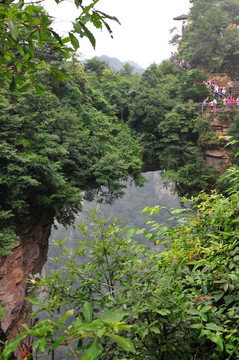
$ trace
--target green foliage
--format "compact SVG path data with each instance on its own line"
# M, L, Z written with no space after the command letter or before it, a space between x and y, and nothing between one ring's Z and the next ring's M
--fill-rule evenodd
M237 113L232 115L232 120L233 120L229 130L228 133L228 134L234 141L228 143L227 150L231 156L232 159L234 164L238 165L238 144L239 130L238 125L239 127L239 114Z
M239 6L237 0L213 1L198 0L192 1L192 5L189 16L189 22L183 36L183 40L179 48L179 53L181 57L188 61L192 65L199 65L203 66L210 71L218 72L223 71L231 72L233 74L237 69L239 58L238 50L239 46L239 30L237 27L233 28L233 24L239 25L237 15L239 10Z
M238 274L239 270L238 245L238 219L239 213L238 170L230 170L226 174L232 186L224 196L213 191L209 196L203 193L193 200L194 211L183 217L184 210L169 210L177 226L169 229L149 219L153 214L157 214L164 207L145 208L151 230L119 228L118 219L112 221L99 219L96 212L92 212L88 223L82 222L80 226L81 238L75 251L64 247L64 240L55 243L62 248L62 259L65 258L62 268L44 278L38 275L29 280L36 290L30 301L48 313L47 318L5 346L3 354L10 355L17 343L29 333L35 337L34 348L40 347L40 351L49 353L63 341L69 342L68 336L79 337L97 337L98 348L97 359L118 359L129 358L126 351L132 351L131 358L144 359L215 359L222 360L237 359L239 355L238 320L239 299L238 294ZM154 241L155 249L150 249L136 243L137 235L143 233L148 241ZM36 294L44 288L43 300L37 300ZM75 358L79 358L78 348L74 348ZM64 314L55 316L61 308L64 308ZM64 334L58 334L57 328L64 330ZM68 317L74 309L74 319ZM44 347L51 337L50 346ZM84 341L79 344L86 350ZM105 313L99 317L94 314ZM68 320L67 327L63 323ZM112 339L118 345L112 344ZM159 244L162 251L158 249Z
M190 70L186 72L182 72L171 64L168 60L157 66L154 64L144 72L133 94L129 110L128 124L135 130L136 136L144 148L144 155L143 159L145 164L159 164L160 168L166 170L165 176L177 184L180 184L181 189L180 193L196 192L202 188L206 189L211 186L212 181L208 182L208 177L205 177L201 164L203 160L203 150L199 141L202 119L198 112L198 105L193 102L202 101L204 97L208 95L208 90L202 81L207 79L207 75L203 71L196 69ZM187 104L184 100L188 100Z
M89 59L85 62L84 67L84 68L87 73L91 73L94 72L96 73L98 77L102 76L104 69L108 67L108 63L105 61L101 60L96 57L91 58L93 59Z
M98 92L98 97L92 96L95 92L88 81L87 77L81 66L75 63L68 62L62 69L68 77L64 83L55 84L52 79L48 64L42 65L34 74L39 85L43 85L45 89L41 97L36 90L28 89L24 92L14 96L2 90L1 97L0 115L1 131L0 137L1 141L1 163L0 176L1 212L9 214L8 218L0 219L2 228L12 226L6 241L14 229L19 234L26 224L34 223L36 219L49 220L55 217L62 224L71 224L75 214L81 209L82 191L85 191L85 196L91 197L97 194L109 201L122 194L123 185L121 181L132 177L138 185L143 185L143 179L141 173L141 148L131 135L128 126L115 117L111 106L104 98L104 94ZM75 80L70 79L73 75Z
M100 0L92 0L88 6L83 6L81 1L75 1L76 8L81 10L80 14L73 23L73 29L69 32L67 37L63 38L56 32L52 28L52 18L48 16L42 7L27 3L23 0L18 2L4 1L0 2L0 62L1 66L0 75L0 82L1 86L5 81L9 84L11 92L17 89L24 90L29 84L25 82L24 73L29 73L36 69L41 62L36 56L35 51L38 49L48 48L48 51L61 56L66 59L70 59L70 54L79 48L79 41L76 36L87 37L94 48L96 39L88 27L89 23L93 24L95 28L101 29L105 27L112 37L112 31L107 21L111 20L119 22L117 18L106 14L94 8ZM61 80L64 75L58 68L53 66L50 70ZM31 83L35 82L34 75L31 79ZM59 4L59 0L55 1ZM36 83L36 88L39 88Z
M57 322L50 318L40 322L31 328L25 325L26 330L20 334L17 338L11 340L0 356L1 360L7 360L22 340L28 336L34 337L38 339L33 345L33 351L39 350L44 355L54 354L56 348L61 347L64 358L65 351L70 353L66 356L74 355L74 359L90 360L97 360L103 349L98 343L103 337L107 337L113 343L128 352L136 352L133 343L129 340L117 334L122 331L127 331L131 327L126 325L122 321L125 316L125 311L118 309L113 309L92 320L93 313L91 304L85 301L82 311L75 316L69 327L66 321L74 316L74 310L68 310ZM40 311L49 311L49 306L38 300L32 300L30 301L35 305L40 306ZM54 339L56 333L62 334ZM74 351L72 347L77 348ZM87 343L83 342L87 339Z

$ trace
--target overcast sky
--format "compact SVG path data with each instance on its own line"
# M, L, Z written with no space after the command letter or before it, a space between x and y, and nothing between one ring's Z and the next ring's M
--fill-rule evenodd
M145 68L154 62L158 64L163 60L170 57L170 52L174 49L167 43L172 36L168 31L175 26L181 27L181 22L173 20L174 17L188 13L190 6L189 0L100 0L96 8L108 14L116 16L122 24L110 22L114 37L113 40L107 32L91 28L96 38L96 49L94 50L87 40L80 39L80 51L86 59L94 56L107 55L111 57L115 57L122 61L132 60ZM56 5L54 0L44 0L44 6L50 14L56 18L55 29L61 33L71 29L71 22L77 15L77 10L73 4L68 0ZM87 2L83 0L83 4Z

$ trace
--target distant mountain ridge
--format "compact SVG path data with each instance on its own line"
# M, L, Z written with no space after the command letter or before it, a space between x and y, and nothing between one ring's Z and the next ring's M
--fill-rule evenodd
M129 65L133 66L133 74L138 73L140 74L144 72L145 70L145 69L141 67L136 63L132 61L125 61L123 62L118 59L114 57L110 57L106 55L100 55L102 56L97 56L97 58L108 63L111 69L116 71L120 71L125 64L131 64Z

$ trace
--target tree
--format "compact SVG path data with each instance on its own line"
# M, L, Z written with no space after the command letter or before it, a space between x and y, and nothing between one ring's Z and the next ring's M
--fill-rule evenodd
M98 78L101 76L102 76L104 70L109 66L107 62L103 60L98 59L97 57L94 57L91 59L86 60L85 65L84 63L84 68L86 73L92 73L92 72L96 73L96 74Z
M128 63L126 63L126 65L125 63L120 71L119 71L122 76L129 77L133 74L134 67Z
M207 70L216 72L223 71L230 72L233 77L233 72L237 71L237 66L239 62L239 56L238 52L239 46L239 30L237 26L239 23L238 18L239 6L238 2L234 0L218 1L193 0L189 16L189 22L187 28L184 32L184 38L179 47L179 55L193 66L203 65ZM233 24L237 24L234 29Z
M196 192L202 188L206 189L212 185L212 179L204 176L204 170L207 174L207 169L202 169L201 164L203 160L203 151L199 143L199 134L203 132L201 124L202 120L198 110L198 101L202 101L204 97L208 95L209 91L203 82L207 77L206 73L198 69L194 69L183 72L174 66L169 61L165 61L158 66L154 64L149 67L143 74L134 92L129 92L132 94L129 109L128 123L134 132L144 149L143 158L144 164L151 165L157 165L162 169L166 170L165 176L180 185L177 189L181 188L180 194L187 194L190 190Z
M35 56L35 50L37 46L40 50L44 46L48 46L53 53L58 54L67 59L70 58L70 54L79 48L79 41L76 36L87 37L94 48L95 46L95 39L93 34L88 28L88 23L92 23L97 28L102 28L104 25L112 37L112 31L106 20L113 20L119 22L117 18L106 14L95 8L99 0L92 0L88 6L83 6L83 1L75 0L76 8L81 10L80 14L75 20L73 24L73 29L69 32L67 37L63 38L52 29L52 20L46 13L43 8L33 4L28 4L23 0L17 2L9 1L1 1L0 6L1 11L0 18L0 84L6 82L10 84L10 88L13 92L18 87L23 90L29 85L25 83L24 74L35 69L40 62ZM57 76L62 78L62 75L58 67L52 66L51 69ZM34 75L30 80L34 83ZM60 1L56 0L57 4Z
M137 184L142 184L141 168L142 164L140 158L141 148L131 136L128 126L118 120L114 115L110 114L110 106L106 101L104 111L95 107L92 95L93 90L89 84L85 73L80 65L67 62L66 67L62 66L62 70L69 76L74 76L75 80L67 79L57 87L52 81L48 63L34 72L37 83L46 87L41 98L36 91L29 89L15 96L2 90L0 111L1 135L1 167L0 174L1 182L0 186L2 215L1 222L2 229L8 228L12 237L13 227L19 235L26 224L35 224L35 219L50 220L55 216L60 223L67 224L72 222L76 213L81 209L82 191L90 198L97 194L102 199L109 201L122 194L123 185L120 180L125 180L132 175ZM2 247L2 252L6 254L6 248ZM12 250L9 243L8 251Z
M238 170L232 169L226 174L230 179L232 187L223 195L213 191L209 196L202 192L197 198L193 199L193 211L169 209L175 226L170 228L149 219L145 220L151 225L151 230L122 228L118 224L118 220L102 219L93 211L88 222L81 222L80 227L81 235L78 248L74 251L64 246L64 240L55 242L62 250L62 257L54 260L57 264L63 259L61 270L53 272L46 277L36 276L29 280L36 290L30 301L39 307L35 315L41 311L48 312L47 319L29 329L6 345L1 358L6 360L22 339L28 335L34 336L33 348L49 354L57 347L66 347L66 358L73 352L76 359L81 359L80 350L87 351L90 337L90 347L97 346L97 356L91 348L91 356L100 360L133 358L155 360L185 359L198 358L202 359L235 360L239 357L238 322L238 276L239 266L237 225L239 212L238 207ZM148 241L153 241L155 245L154 249L137 244L137 236L143 234ZM165 209L160 205L153 208L145 208L144 212L148 214L147 218ZM44 302L36 299L37 291L44 292ZM79 344L72 350L68 345L73 339ZM64 314L59 312L64 305ZM85 353L82 360L87 358Z

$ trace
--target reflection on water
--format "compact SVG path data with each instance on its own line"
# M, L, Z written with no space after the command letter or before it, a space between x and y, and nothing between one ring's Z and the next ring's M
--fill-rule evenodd
M98 214L103 218L115 218L120 217L122 221L122 227L128 226L130 228L145 228L146 220L145 222L146 213L141 213L145 206L154 206L159 205L168 208L181 208L179 197L174 194L172 190L172 184L164 179L164 180L161 179L159 171L145 173L144 176L147 180L144 187L137 187L133 184L127 183L125 194L121 199L117 199L114 204L101 204ZM80 239L80 233L77 226L66 229L63 226L59 225L57 229L52 229L51 239L61 240L64 237L68 238L64 244L68 247L74 248L77 243ZM85 201L83 205L83 210L76 218L75 224L79 224L82 219L87 219L90 213L90 209L98 207L97 201L87 202ZM168 212L163 210L153 218L158 222L169 225L167 220L170 216ZM50 245L48 256L51 257L55 257L60 255L60 250L54 246ZM45 273L48 273L52 264L48 261L44 268ZM143 237L139 241L143 243L145 242ZM146 243L149 247L150 243Z
M125 194L121 199L117 199L113 205L106 204L100 205L99 216L105 219L110 217L112 219L120 217L122 221L122 227L137 228L145 228L147 220L145 218L147 213L142 213L142 209L147 206L154 206L158 205L166 207L167 209L176 208L181 208L180 199L172 191L172 184L160 178L160 172L149 172L144 174L144 175L147 180L143 188L136 187L132 184L128 183L125 190ZM81 240L80 232L77 226L66 229L60 225L57 229L53 229L52 232L51 239L61 240L65 236L67 241L63 244L69 248L75 248L78 246L77 242ZM83 211L76 217L76 224L79 224L82 219L87 220L87 218L90 214L90 209L97 207L97 201L89 202L84 201ZM168 211L163 210L154 216L154 220L160 223L169 225L168 220L171 216ZM59 248L50 244L49 251L49 257L57 257L61 255L61 252ZM53 267L56 271L59 266L60 268L60 263L53 264L49 259L44 268L44 273L48 274ZM55 360L60 360L63 358L61 352L55 354ZM47 318L48 314L39 313L41 319ZM146 243L143 236L140 240L137 236L137 242ZM85 257L81 259L78 257L78 261L83 262L87 261ZM63 306L61 309L62 315L67 309ZM148 241L146 246L154 247L153 241L150 245ZM48 356L44 359L51 360L51 356ZM157 244L157 251L160 251L160 246ZM44 294L39 294L42 301ZM174 222L170 225L175 226ZM63 259L61 264L65 263Z

